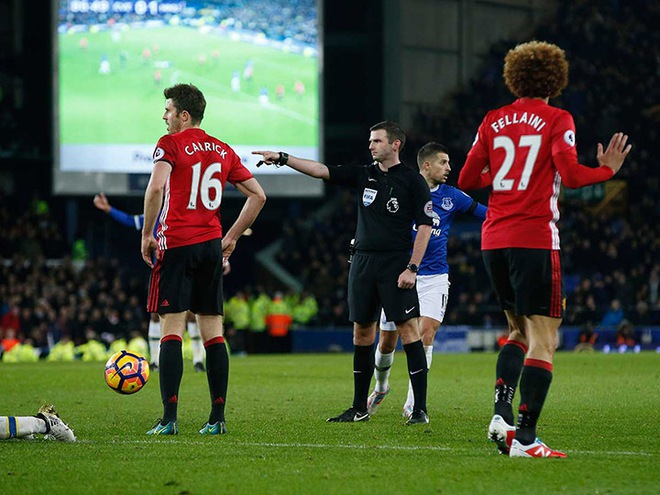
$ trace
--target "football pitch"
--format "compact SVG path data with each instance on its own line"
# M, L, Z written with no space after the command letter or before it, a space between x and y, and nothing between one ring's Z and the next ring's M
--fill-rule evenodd
M220 36L186 27L168 26L164 27L125 29L121 31L97 31L59 35L59 107L60 139L63 144L153 144L167 130L161 120L165 103L162 89L177 83L193 83L202 90L207 100L207 108L202 127L234 145L276 143L283 145L318 146L318 67L316 58ZM263 90L268 91L270 104L261 104L258 97ZM232 89L231 81L235 72L240 76L240 88ZM242 77L246 64L251 64L253 73L249 80ZM302 83L305 91L299 94L294 89L297 82ZM285 91L280 99L276 94L278 85Z
M179 436L151 437L144 435L161 413L158 376L155 372L143 390L131 397L113 393L103 382L103 363L70 363L0 364L0 415L33 415L42 403L54 403L64 420L74 428L79 442L70 444L40 440L12 440L0 442L0 494L13 494L313 494L615 494L660 494L660 354L644 352L637 354L557 354L554 380L540 424L538 435L552 447L567 452L568 459L511 459L497 454L496 448L485 439L491 412L495 354L435 355L429 378L429 425L405 426L401 411L407 388L404 354L396 354L392 375L392 390L369 423L331 424L324 420L346 409L352 400L352 355L344 354L250 356L231 359L230 384L227 409L228 435L207 437L196 433L207 419L209 395L205 375L194 371L187 360L179 398Z

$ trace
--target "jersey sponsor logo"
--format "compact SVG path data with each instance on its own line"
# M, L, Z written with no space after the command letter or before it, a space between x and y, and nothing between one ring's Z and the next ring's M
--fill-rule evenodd
M396 198L390 198L386 205L387 210L391 213L395 213L399 210L399 206L398 199Z
M376 197L378 191L373 189L367 188L365 188L363 192L362 201L364 206L369 206L372 204Z
M164 157L165 153L164 149L160 148L162 147L157 147L155 151L154 152L153 158L154 162L158 161Z
M433 209L433 205L432 201L429 200L425 205L424 208L424 212L428 217L433 218L435 214L436 215Z
M575 145L575 135L573 131L569 129L564 134L564 139L567 144L572 147L576 146Z
M440 227L441 221L439 216L435 211L433 216L432 223L431 236L435 237L439 237L442 231Z
M449 211L454 207L453 202L451 197L445 197L443 198L442 199L440 207L444 209L444 210Z

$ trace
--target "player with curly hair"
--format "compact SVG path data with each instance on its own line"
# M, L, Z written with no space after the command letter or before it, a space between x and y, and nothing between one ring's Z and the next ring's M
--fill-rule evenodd
M560 95L568 81L568 64L563 49L547 42L531 41L517 46L508 52L504 61L504 79L507 87L518 99L512 103L486 113L457 182L463 191L492 186L486 219L482 228L482 254L491 284L506 315L509 328L509 339L500 351L496 365L495 406L488 434L502 452L512 457L567 457L564 453L551 449L536 437L536 428L552 379L553 359L565 306L557 222L559 218L558 200L562 181L568 188L576 188L608 180L620 169L631 148L627 135L620 132L613 134L606 151L599 142L596 156L599 167L593 168L578 164L574 122L570 112L548 105L549 99ZM514 425L512 401L520 380L520 401L517 429Z

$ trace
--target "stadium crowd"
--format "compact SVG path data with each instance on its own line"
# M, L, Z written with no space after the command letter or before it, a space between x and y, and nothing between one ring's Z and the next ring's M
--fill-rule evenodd
M571 111L576 122L581 164L595 164L596 143L620 129L630 135L634 148L619 176L623 180L622 201L604 205L602 197L589 209L573 207L587 199L567 192L562 202L562 250L567 296L566 325L617 326L629 322L635 327L660 324L660 208L656 159L650 152L659 139L660 97L657 78L660 73L660 4L649 0L587 2L562 0L555 18L539 27L531 37L548 40L566 49L571 66L569 90L554 103ZM36 198L26 211L13 211L10 199L0 195L0 288L0 339L29 340L46 352L63 337L79 344L96 337L108 344L118 336L129 338L133 332L146 334L147 316L144 311L147 280L126 270L120 261L102 258L86 259L83 253L62 239L63 226L51 216L47 206ZM310 300L306 316L294 318L293 324L346 326L348 322L346 299L349 242L356 223L355 198L349 193L328 189L338 206L320 221L301 212L284 220L278 262L300 280L310 295L288 294L288 299ZM497 43L485 59L482 69L469 85L437 106L420 108L414 127L409 130L408 153L412 156L422 144L433 139L449 146L454 169L449 182L455 181L483 113L510 100L501 79L503 54L515 41ZM484 273L477 225L461 227L458 219L448 243L451 289L445 324L464 324L490 328L505 325ZM248 287L227 296L228 301L238 297L248 304L238 303L241 324L229 318L230 331L265 331L267 308L275 292L285 288L274 285L252 289ZM254 349L255 343L245 338L236 345ZM486 192L477 192L474 198L486 203ZM295 316L295 304L289 304L289 311Z

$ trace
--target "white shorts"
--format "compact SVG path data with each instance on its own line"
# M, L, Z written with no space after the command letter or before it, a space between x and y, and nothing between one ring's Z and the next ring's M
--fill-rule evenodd
M447 305L450 283L448 279L448 274L441 274L437 275L418 275L416 283L420 307L420 316L432 318L442 323ZM395 331L396 327L395 323L387 320L384 312L381 308L380 321L380 329L386 331Z

